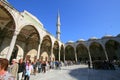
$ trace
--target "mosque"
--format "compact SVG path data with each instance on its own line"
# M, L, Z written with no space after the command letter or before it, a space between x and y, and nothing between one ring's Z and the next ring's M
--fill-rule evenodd
M76 41L77 42L69 41L66 43L61 42L60 37L61 32L60 31L60 25L61 27L60 19L60 15L58 12L57 19L56 28L57 26L56 34L56 38L45 29L43 24L33 15L27 11L20 12L16 10L13 6L6 1L4 0L0 0L0 58L8 58L6 59L11 60L14 58L20 59L21 58L35 60L33 59L38 59L46 61L56 61L54 60L63 61L68 60L75 61L79 61L84 62L88 60L91 62L95 60L119 60L120 58L120 34L119 34L116 36L106 35L99 39L95 37L93 37L85 41L86 40L81 39Z

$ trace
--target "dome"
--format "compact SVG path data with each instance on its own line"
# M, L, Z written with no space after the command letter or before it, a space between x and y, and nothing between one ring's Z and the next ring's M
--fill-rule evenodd
M75 42L71 40L66 43L73 43Z
M92 38L89 38L89 40L96 40L98 38L94 37L90 37Z
M114 36L111 35L106 35L101 38L110 38Z
M77 41L77 42L86 41L84 39L80 39L78 40Z

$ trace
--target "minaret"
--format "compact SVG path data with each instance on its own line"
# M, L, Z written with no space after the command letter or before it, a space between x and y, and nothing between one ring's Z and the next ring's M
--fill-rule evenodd
M60 17L59 10L57 15L57 19L56 28L57 26L56 37L59 41L60 39L60 33L61 35L60 30L60 24L61 26L60 21Z

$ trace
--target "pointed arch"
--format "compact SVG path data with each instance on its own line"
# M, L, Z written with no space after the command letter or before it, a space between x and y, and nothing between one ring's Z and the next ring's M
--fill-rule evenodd
M96 60L106 60L105 53L103 48L101 44L97 42L92 42L89 47L91 56L93 61Z
M64 61L65 57L65 50L63 45L61 45L60 54L60 60L63 61Z
M82 62L83 63L87 63L85 62L89 60L89 57L87 47L86 48L84 44L78 44L76 48L77 57L78 61Z
M16 28L16 23L14 18L10 11L8 11L6 7L3 6L5 5L0 5L0 29L1 27L0 35L0 54L3 54L1 52L6 52L4 50L8 51L11 40ZM1 4L3 4L2 2Z
M53 53L55 56L55 60L59 60L59 43L56 41L55 40L53 47Z
M70 45L67 45L65 48L65 60L68 60L75 61L75 52L74 48Z
M34 25L24 25L20 31L17 37L16 44L20 46L21 46L24 51L24 58L29 59L31 59L33 62L35 58L36 58L37 54L37 52L39 44L40 38L39 34Z
M120 43L114 40L109 40L105 43L105 47L108 55L109 60L118 60L120 57Z
M51 50L52 46L52 42L50 37L51 36L47 35L45 36L44 36L41 44L41 48L40 53L43 54L41 53L45 52L49 55L48 56L46 60L50 60ZM40 57L41 59L41 54Z

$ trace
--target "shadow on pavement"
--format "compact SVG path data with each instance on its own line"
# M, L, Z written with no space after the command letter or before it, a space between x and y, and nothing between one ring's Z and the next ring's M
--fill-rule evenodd
M69 75L75 78L77 79L75 80L88 80L88 68L79 68L77 69L71 70L69 73Z
M69 73L69 75L75 78L77 79L75 80L120 80L120 70L97 70L85 68L79 68L77 69L71 70Z

